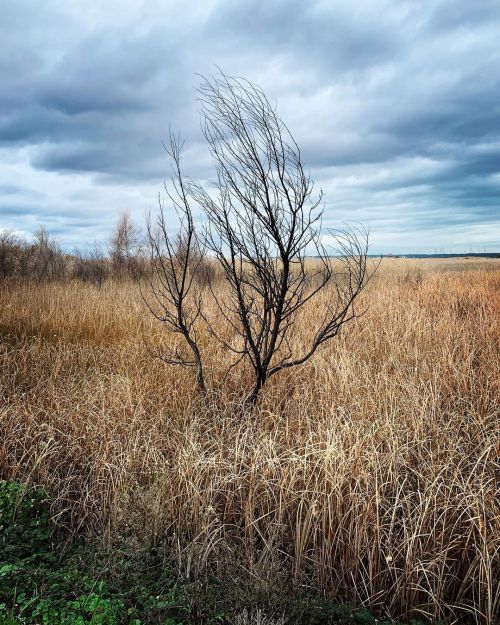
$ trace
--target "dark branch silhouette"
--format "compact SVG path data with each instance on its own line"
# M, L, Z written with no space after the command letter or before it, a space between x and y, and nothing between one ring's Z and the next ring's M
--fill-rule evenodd
M175 237L169 236L165 214L164 205L159 197L159 211L155 225L148 219L147 232L153 270L153 277L148 280L149 289L147 294L141 289L144 301L155 318L166 325L171 331L182 336L188 349L188 355L176 349L171 353L156 352L156 356L168 364L194 368L196 372L196 386L205 395L206 389L203 372L203 367L196 329L196 325L201 313L202 302L200 290L195 283L195 279L204 258L204 250L196 234L185 182L181 174L180 162L182 145L177 137L170 133L170 143L165 148L172 160L172 192L165 186L167 194L174 207L180 222L179 231Z
M196 182L185 183L181 175L178 142L172 141L170 151L175 166L176 196L171 198L182 217L178 242L183 242L184 255L181 259L166 232L163 210L160 211L159 227L164 250L149 232L160 287L153 291L158 304L165 307L159 318L185 337L193 355L189 361L176 354L168 362L198 367L200 384L204 390L200 352L193 327L201 316L210 331L235 357L232 368L244 360L251 365L254 380L246 398L247 405L253 406L267 380L278 372L304 363L311 358L320 346L337 335L343 325L357 316L356 301L367 280L368 234L360 227L333 234L337 250L335 258L327 253L322 241L322 191L313 196L314 185L304 166L300 149L290 132L260 88L243 79L232 78L221 73L211 79L204 79L199 90L203 131L216 167L216 182L209 190ZM225 338L203 308L199 297L194 304L186 305L193 278L192 261L200 255L201 245L195 233L188 198L196 200L205 213L204 247L215 256L229 287L229 296L222 300L209 282L208 287L221 319L231 331L230 339ZM320 300L322 313L315 322L309 345L301 354L294 351L290 338L300 314Z

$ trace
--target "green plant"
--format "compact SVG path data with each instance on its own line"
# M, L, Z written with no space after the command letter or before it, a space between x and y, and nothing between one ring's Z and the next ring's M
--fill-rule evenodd
M114 576L103 566L100 571L93 571L92 562L76 542L62 554L51 542L50 510L46 493L42 489L30 488L15 482L0 481L0 625L34 624L39 625L140 625L152 623L177 625L178 621L169 616L175 603L176 586L162 575L163 567L150 555L147 568L141 567L126 553L118 553L118 568L124 572ZM97 563L108 554L94 556ZM112 580L108 584L101 578L105 574ZM80 572L89 570L97 574L91 575ZM126 566L126 562L131 562L135 567Z
M29 488L15 482L0 481L0 543L2 547L0 557L0 617L4 623L40 623L44 625L116 625L123 603L108 597L102 583L96 583L68 567L65 559L51 545L50 511L48 506L46 493L39 489Z

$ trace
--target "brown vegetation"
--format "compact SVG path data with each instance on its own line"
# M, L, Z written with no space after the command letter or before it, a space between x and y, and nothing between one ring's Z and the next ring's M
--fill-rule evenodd
M0 285L0 477L44 484L55 498L54 512L61 525L112 541L125 539L138 545L163 544L184 575L201 576L210 570L222 578L231 575L235 586L267 588L282 581L288 592L334 595L397 616L427 615L454 620L472 613L479 622L493 624L500 605L499 451L500 267L498 261L413 261L398 259L385 261L361 297L368 309L362 320L346 326L336 340L321 347L312 361L270 379L253 414L242 417L240 408L252 371L243 367L220 383L231 357L206 331L200 338L208 363L206 380L211 400L202 404L191 392L193 372L152 361L144 341L173 350L178 339L149 316L134 282L110 280L98 285L76 281L36 283L6 282ZM295 348L306 346L316 307L307 309L292 338ZM224 299L226 286L219 279L212 287ZM231 333L221 318L219 332ZM329 292L321 294L326 307Z

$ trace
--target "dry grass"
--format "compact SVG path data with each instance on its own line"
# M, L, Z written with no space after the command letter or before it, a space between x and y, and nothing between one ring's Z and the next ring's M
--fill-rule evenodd
M496 261L385 261L364 297L370 309L303 368L273 378L254 417L237 416L244 373L215 394L210 406L202 405L191 392L191 373L152 362L144 346L143 333L153 341L171 341L148 315L134 286L109 284L101 290L85 285L2 286L0 318L0 476L44 484L57 499L54 509L71 529L107 536L110 541L122 535L143 544L166 540L183 574L196 575L210 568L265 585L281 579L299 592L310 590L364 604L396 616L428 615L453 621L469 613L482 623L493 624L500 608L499 426L500 406L500 263ZM207 336L205 340L213 387L228 358ZM309 319L305 319L294 340L302 341Z

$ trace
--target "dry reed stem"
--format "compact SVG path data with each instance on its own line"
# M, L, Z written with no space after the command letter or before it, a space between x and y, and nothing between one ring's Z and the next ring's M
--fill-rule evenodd
M369 310L303 368L276 376L263 394L258 413L252 418L238 416L246 372L235 373L223 389L216 385L230 357L207 336L203 337L213 395L210 405L203 405L193 394L191 373L151 361L141 336L156 343L174 341L147 315L133 286L109 283L101 290L77 283L48 285L2 285L0 317L0 476L44 484L55 498L54 511L69 529L115 538L134 535L142 543L166 541L183 574L198 575L209 567L222 573L229 561L259 580L269 570L280 570L297 591L307 589L364 604L399 617L422 615L454 621L468 613L484 624L493 625L500 608L499 424L500 408L500 263L496 261L422 261L386 260L363 298ZM305 317L294 338L297 345L307 337L311 318Z

